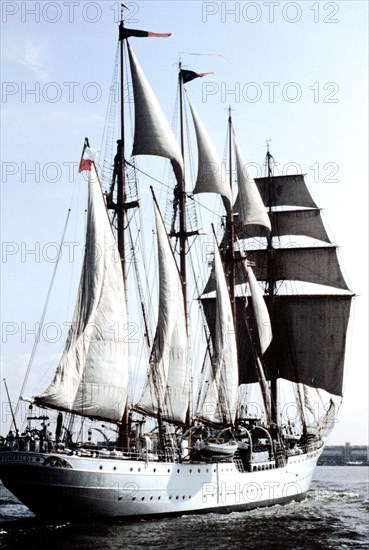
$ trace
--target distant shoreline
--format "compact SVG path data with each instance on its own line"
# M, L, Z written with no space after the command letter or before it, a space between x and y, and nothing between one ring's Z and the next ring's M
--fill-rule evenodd
M328 466L330 467L334 466L339 466L358 467L363 466L368 467L369 465L369 463L367 462L360 463L356 464L342 463L326 463L328 462L320 463L318 461L317 466L324 466L324 467Z

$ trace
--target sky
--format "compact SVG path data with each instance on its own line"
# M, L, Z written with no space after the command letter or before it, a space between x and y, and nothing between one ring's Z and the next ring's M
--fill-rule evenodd
M348 335L343 404L336 427L327 444L368 444L368 357L367 353L368 181L368 44L367 39L368 5L365 1L305 2L204 2L198 1L126 2L126 26L151 31L173 33L169 39L137 39L131 43L169 121L173 120L178 60L190 70L215 73L193 83L189 91L221 157L224 149L228 105L231 109L239 143L257 175L261 175L267 138L281 174L295 167L306 175L311 194L322 209L331 239L340 246L339 254L350 289L356 294ZM104 126L116 46L119 2L109 1L96 2L80 1L47 2L3 1L1 5L1 64L2 84L1 107L1 379L6 378L12 402L17 399L32 351L36 323L40 320L65 220L71 203L83 210L87 182L76 174L84 138L88 136L92 145L99 147ZM54 364L63 347L60 326L72 315L75 286L82 255L83 215L78 218L63 250L64 267L58 276L61 287L59 298L49 305L46 330L41 336L41 351L34 361L37 372L30 377L31 385L43 389L49 364ZM7 430L10 422L4 386L1 382L1 434ZM72 267L73 275L68 274L66 267Z

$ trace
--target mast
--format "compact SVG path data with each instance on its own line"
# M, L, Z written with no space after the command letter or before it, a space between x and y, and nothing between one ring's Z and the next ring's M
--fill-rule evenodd
M273 276L272 264L273 246L273 235L271 230L268 236L267 241L268 259L268 271L267 292L270 296L274 296L274 290L275 282ZM267 151L266 155L267 167L267 178L268 200L268 211L269 215L271 214L273 201L272 192L272 175L271 159L273 158L269 150L269 140L267 140Z
M124 125L124 35L123 6L122 4L121 20L119 24L120 58L120 138L117 142L117 153L114 162L114 170L117 180L117 202L116 206L117 220L117 228L118 250L120 255L122 266L124 285L126 289L125 235L124 233L125 213L125 196L126 192L125 188L126 184L125 179L125 148Z
M124 25L123 14L124 6L122 3L121 8L121 20L119 24L120 58L120 138L117 142L117 153L114 160L114 173L117 179L117 203L115 207L117 216L117 233L118 249L122 265L123 281L124 288L126 292L126 270L125 247L125 234L124 230L125 224L125 210L126 190L125 167L125 150L124 127L124 31ZM118 447L129 450L129 421L128 398L119 428L118 441Z
M187 292L187 277L186 254L187 229L186 222L186 204L185 181L185 164L184 162L183 175L179 188L180 197L179 199L180 221L179 237L180 241L180 270L182 282L182 288L184 300L184 310L187 329L188 327L188 315ZM180 118L180 148L183 160L184 160L184 127L183 104L183 87L184 85L182 71L182 64L180 59L179 62L179 70L178 74L179 90ZM186 415L185 428L188 429L191 425L191 397L189 393L187 414Z
M267 241L267 249L268 259L267 263L268 267L267 293L270 299L271 309L270 315L273 319L274 307L274 301L275 283L273 271L273 234L271 230L268 236ZM271 381L270 385L271 397L271 422L278 426L278 409L277 405L278 393L278 388L277 377L275 376ZM266 152L267 170L268 210L270 216L272 209L273 200L272 193L272 168L271 164L272 156L269 149L269 140L267 140L267 154Z
M184 298L186 321L187 319L187 279L186 256L186 243L187 239L186 222L186 205L185 182L184 169L182 177L178 183L179 187L178 191L179 195L179 232L180 254L180 271L182 279L182 286ZM179 87L180 109L180 147L183 160L184 158L184 131L183 108L183 79L181 69L181 61L179 61Z
M234 321L235 323L236 317L235 286L235 251L234 249L235 235L233 213L232 205L230 205L229 213L227 213L226 229L228 237L228 244L226 253L226 257L228 265L229 291ZM229 185L232 193L233 186L232 177L232 132L233 128L232 125L231 106L229 106L228 113L228 127L229 141L228 145L229 153Z

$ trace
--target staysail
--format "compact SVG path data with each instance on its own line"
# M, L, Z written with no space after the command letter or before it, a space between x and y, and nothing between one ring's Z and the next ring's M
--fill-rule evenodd
M149 374L140 401L136 404L137 409L152 416L156 416L160 410L163 419L176 423L184 423L188 406L189 392L189 377L187 355L187 331L183 293L180 276L164 225L156 204L154 204L157 233L159 269L159 310L156 334L151 355Z
M214 351L209 370L207 385L198 416L207 421L218 424L233 424L235 419L237 404L238 372L236 340L232 309L224 271L217 242L215 243L214 262L214 268L216 283L215 316L215 324L213 338L213 345Z
M232 202L232 192L230 187L226 181L222 170L222 166L214 146L203 124L191 102L189 102L190 107L195 128L198 148L198 169L196 183L193 194L204 193L219 193L225 200L225 207L229 212Z
M271 229L270 220L266 211L264 205L257 187L247 168L247 163L234 137L234 142L236 158L236 166L238 189L238 195L235 203L233 207L234 214L238 214L238 222L243 226L252 224L253 225L263 226L270 230Z
M258 284L255 276L251 267L245 259L244 264L248 279L248 282L252 298L252 302L257 328L260 345L260 350L263 355L272 341L272 334L270 318L268 310L266 306L262 289Z
M89 174L89 191L85 254L74 316L64 351L52 383L41 395L35 398L36 403L48 407L71 412L84 416L114 421L120 421L127 398L128 374L128 351L124 332L127 322L125 295L121 263L116 250L116 244L94 163Z
M173 167L174 172L178 182L183 178L183 161L179 146L156 98L149 83L144 74L134 54L130 45L128 45L128 49L130 64L135 105L135 124L133 150L132 155L150 155L166 157L170 159Z

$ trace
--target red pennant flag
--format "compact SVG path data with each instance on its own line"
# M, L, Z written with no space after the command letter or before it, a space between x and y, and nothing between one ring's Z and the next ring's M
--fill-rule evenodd
M191 81L196 78L205 76L210 74L214 74L213 72L199 73L197 73L193 71L181 69L181 73L184 85L185 84Z

